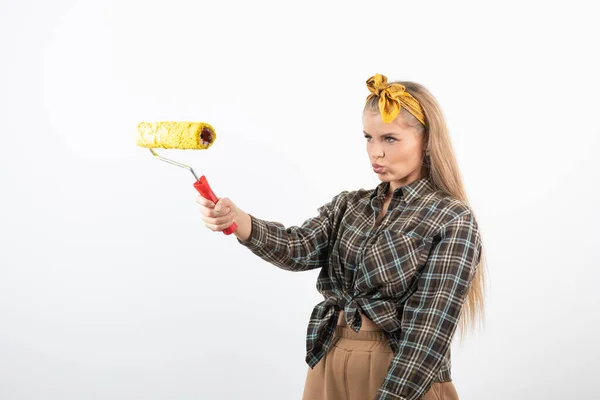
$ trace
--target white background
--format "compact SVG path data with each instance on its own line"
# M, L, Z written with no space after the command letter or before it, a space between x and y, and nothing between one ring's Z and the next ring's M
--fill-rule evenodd
M447 120L469 198L479 221L487 251L489 278L484 329L453 348L453 379L461 399L597 399L600 349L599 274L598 247L600 163L598 21L590 2L405 2L123 1L2 1L0 8L0 191L0 400L41 399L300 399L308 366L304 363L306 326L313 306L323 299L314 288L318 270L294 274L268 264L237 243L234 237L212 232L202 224L191 173L160 161L134 143L139 121L185 120L210 122L217 130L217 142L207 151L164 150L159 154L189 164L207 177L217 195L231 198L242 209L264 219L298 226L339 191L375 187L380 181L371 170L362 133L361 111L368 92L364 81L374 73L421 83L437 97Z

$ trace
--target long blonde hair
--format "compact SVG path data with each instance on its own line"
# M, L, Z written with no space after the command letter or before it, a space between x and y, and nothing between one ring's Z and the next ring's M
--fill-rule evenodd
M422 166L425 166L434 189L437 189L465 203L471 210L476 219L475 213L471 208L466 194L444 116L434 96L424 87L417 83L409 81L397 81L389 83L398 83L405 86L405 90L421 103L428 127L423 126L418 120L403 107L399 115L405 123L414 128L422 135L429 151L429 158L423 157ZM461 343L470 328L474 328L477 318L483 326L484 320L484 297L486 277L485 268L486 264L484 247L482 239L482 248L478 265L461 312L458 325ZM364 110L379 112L378 96L373 96L365 105ZM481 237L481 228L479 228Z

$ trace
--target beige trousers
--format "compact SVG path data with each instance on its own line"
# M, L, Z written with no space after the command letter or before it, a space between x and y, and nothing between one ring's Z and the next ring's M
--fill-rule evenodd
M383 383L393 356L393 352L386 341L383 331L365 331L355 332L347 326L337 325L332 344L328 352L313 369L308 368L302 400L369 400L374 399L377 391ZM421 400L459 400L457 392L452 382L435 382L431 388Z

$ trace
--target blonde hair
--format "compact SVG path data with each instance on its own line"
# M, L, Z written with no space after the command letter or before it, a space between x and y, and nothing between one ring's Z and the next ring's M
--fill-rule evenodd
M425 116L427 127L422 124L410 113L403 107L398 117L409 126L415 128L418 134L422 134L424 143L429 150L429 159L423 157L422 165L426 168L433 187L454 198L463 201L469 208L475 217L475 214L471 208L466 194L444 116L434 96L423 86L417 83L409 81L396 81L391 83L398 83L404 85L406 90L420 103ZM486 264L483 242L480 259L459 318L458 328L461 343L470 328L474 328L477 318L482 325L484 322L484 296L486 277L485 268ZM378 96L374 96L366 102L364 111L372 111L379 112Z

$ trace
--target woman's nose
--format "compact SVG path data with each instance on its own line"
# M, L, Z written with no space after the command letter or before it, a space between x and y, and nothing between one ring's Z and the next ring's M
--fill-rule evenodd
M382 147L378 147L376 144L372 143L371 142L371 147L370 145L368 149L369 155L373 158L380 158L385 156L385 153L383 148Z
M372 155L375 158L380 158L384 156L385 155L383 151L384 150L377 150L373 152Z

